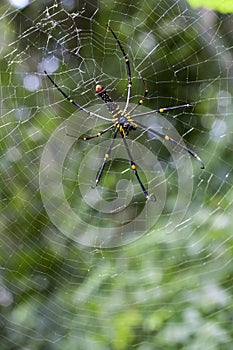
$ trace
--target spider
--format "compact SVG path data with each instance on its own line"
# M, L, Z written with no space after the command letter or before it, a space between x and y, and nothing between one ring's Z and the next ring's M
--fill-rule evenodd
M147 127L137 121L135 122L133 118L152 114L165 112L178 109L183 109L189 107L193 107L194 103L187 103L182 105L160 108L147 112L132 115L132 112L135 111L138 106L142 105L149 91L145 84L144 79L142 79L145 91L143 96L129 112L128 109L131 92L132 84L131 71L129 59L120 41L110 26L108 24L107 27L115 39L124 58L126 67L128 82L126 103L124 109L122 109L113 101L104 87L98 83L96 86L96 93L103 101L106 105L110 114L112 115L113 123L107 128L98 132L96 135L91 135L80 138L77 138L86 141L91 139L100 137L104 134L111 130L114 130L110 144L104 156L102 163L96 176L95 187L97 186L102 176L106 162L109 158L115 140L118 134L121 136L128 155L130 167L132 170L139 184L146 199L156 199L154 195L149 195L138 173L137 168L132 156L131 152L127 143L127 135L138 127L144 131L148 131L158 137L174 144L185 151L200 162L201 166L201 170L205 168L204 164L200 157L193 151L172 138L168 135L159 132L149 127ZM60 93L72 104L77 108L92 116L104 119L104 117L92 112L90 112L85 108L72 99L59 87L46 71L44 71L47 77Z

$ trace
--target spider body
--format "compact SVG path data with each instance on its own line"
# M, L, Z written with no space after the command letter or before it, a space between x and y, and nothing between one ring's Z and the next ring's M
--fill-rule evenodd
M136 124L132 119L129 114L125 113L125 111L121 109L120 109L119 105L112 101L111 97L109 95L105 89L105 88L100 85L96 85L96 92L102 99L106 105L110 113L112 114L113 120L115 122L114 126L117 127L124 136L127 136L131 130L135 130L137 129L137 125Z
M122 53L125 60L127 75L128 79L126 104L124 109L121 109L118 104L113 101L103 86L99 84L96 85L96 93L103 101L106 105L109 112L112 116L113 123L110 126L94 135L84 136L86 137L80 138L85 141L102 136L104 134L109 131L113 130L113 133L110 144L105 154L101 165L96 177L95 187L97 186L102 176L106 162L110 158L110 154L115 140L119 132L122 139L128 155L130 167L135 175L137 180L140 185L146 199L155 199L155 195L149 195L139 176L135 162L133 160L127 141L127 135L138 127L143 130L147 131L164 140L172 143L176 146L185 151L194 158L200 162L202 170L205 167L203 162L199 156L193 151L167 135L145 126L139 122L135 122L133 118L158 113L163 113L171 110L182 109L195 106L193 103L188 103L181 105L169 107L159 108L149 112L136 114L132 114L138 106L142 105L148 93L148 90L143 79L142 80L145 90L144 95L129 112L128 109L132 85L131 72L129 60L127 55L121 43L109 25L107 27L115 39ZM48 74L46 71L44 71L50 81L67 100L77 108L85 112L90 116L105 119L105 118L95 113L92 113L68 96L54 81Z
M122 113L124 112L121 110L119 110L119 115L117 116L117 120L115 124L116 126L120 131L123 135L123 136L127 136L131 130L136 130L137 128L136 124L134 123L130 117L131 116L124 116Z

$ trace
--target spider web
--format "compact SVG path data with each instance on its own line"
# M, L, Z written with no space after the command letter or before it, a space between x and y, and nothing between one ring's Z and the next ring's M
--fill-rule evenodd
M1 314L1 349L155 349L232 349L232 220L232 126L232 16L219 14L203 9L194 10L184 1L106 1L34 1L17 9L6 0L1 6L1 137L1 280L0 294ZM198 162L178 147L157 137L146 130L138 129L129 133L127 141L141 179L149 193L156 195L156 201L147 201L136 178L130 169L127 154L120 137L116 140L99 185L93 188L96 176L112 136L111 131L96 139L81 142L78 137L96 134L112 123L106 107L95 93L96 84L104 85L114 101L124 108L127 95L127 73L124 59L116 41L106 27L109 22L129 57L133 83L129 109L133 108L144 93L143 77L149 90L148 98L132 114L150 112L155 109L195 102L195 107L158 114L149 114L134 119L146 126L167 134L199 155L206 165L202 171ZM85 108L102 117L96 117L79 110L65 100L44 74L45 69L63 91Z

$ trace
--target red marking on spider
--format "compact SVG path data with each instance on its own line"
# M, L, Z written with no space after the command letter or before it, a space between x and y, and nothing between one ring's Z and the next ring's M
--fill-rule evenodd
M103 86L102 86L98 84L97 86L96 84L96 93L99 93L103 91L104 90Z

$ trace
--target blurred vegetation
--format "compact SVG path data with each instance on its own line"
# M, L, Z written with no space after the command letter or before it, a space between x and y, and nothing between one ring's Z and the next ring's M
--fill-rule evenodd
M231 219L233 195L232 184L233 120L232 87L233 23L231 15L223 15L202 9L193 11L185 1L160 1L156 6L154 1L76 1L71 8L56 1L46 1L50 13L46 18L45 1L35 1L21 10L14 9L6 0L1 5L0 26L3 34L1 38L1 155L0 162L1 174L0 259L1 263L0 286L0 346L1 350L25 349L36 350L110 349L114 350L133 349L143 350L162 349L212 349L230 350L232 346L233 245L232 240L233 224ZM192 200L184 222L170 234L165 231L166 211L169 207L169 200L159 223L143 237L134 243L117 249L104 249L82 247L62 235L53 224L45 211L39 188L39 165L44 146L52 133L74 110L45 80L39 65L51 52L57 54L61 62L55 80L73 94L81 105L97 101L93 93L93 78L100 79L111 88L113 96L123 100L125 93L125 66L119 67L120 55L113 55L116 45L110 36L106 37L106 23L109 19L128 51L132 62L133 81L135 86L133 102L143 93L143 87L137 73L144 77L149 87L148 107L173 105L184 101L196 101L193 113L180 114L170 120L182 135L193 127L193 131L185 137L187 144L202 154L206 165L205 173L197 172ZM26 89L24 79L31 72L40 80L39 88L31 91ZM83 209L82 198L74 196L73 203L77 211ZM171 179L169 197L173 201L176 195ZM72 181L66 191L74 194ZM67 42L66 50L62 51L64 38ZM70 165L77 172L77 162ZM81 30L74 35L74 28ZM47 40L51 36L57 40ZM165 157L161 150L161 158ZM112 179L108 173L110 184Z
M233 13L233 5L231 0L225 0L221 2L214 0L209 0L205 1L201 0L188 0L188 1L192 7L193 6L194 8L203 7L210 10L214 10L219 12L222 13Z

